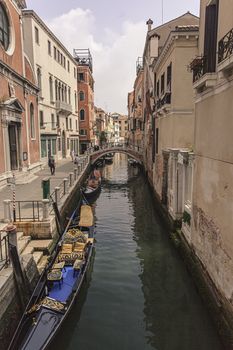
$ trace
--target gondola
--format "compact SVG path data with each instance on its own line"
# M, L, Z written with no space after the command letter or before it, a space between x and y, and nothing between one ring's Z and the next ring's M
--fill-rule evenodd
M70 311L75 300L79 293L90 264L94 246L94 220L91 206L85 204L81 206L80 213L80 217L77 216L77 210L74 211L62 236L56 248L50 263L48 267L41 276L26 309L8 349L9 350L40 350L47 349L48 345L52 342Z
M81 189L82 194L86 200L87 199L89 201L96 197L100 192L101 190L101 175L99 171L100 170L94 170L94 171L90 176L87 181L87 183L86 187Z

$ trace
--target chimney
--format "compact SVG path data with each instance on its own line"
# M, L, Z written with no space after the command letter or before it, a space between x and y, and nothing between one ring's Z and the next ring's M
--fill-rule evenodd
M153 23L152 19L149 19L146 23L148 27L148 32L151 31Z

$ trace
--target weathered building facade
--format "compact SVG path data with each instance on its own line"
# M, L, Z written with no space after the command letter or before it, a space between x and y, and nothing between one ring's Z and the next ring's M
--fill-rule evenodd
M233 178L233 160L232 141L233 121L232 117L233 107L233 101L232 97L233 91L233 23L232 17L233 9L233 2L225 0L217 1L201 0L199 55L192 63L194 87L196 94L195 98L196 108L195 131L195 164L193 194L193 207L191 225L191 235L186 237L194 249L196 254L205 268L210 279L216 287L219 306L219 313L223 313L225 321L233 329L233 242L232 234L233 218L232 196Z
M80 152L83 153L90 147L95 145L96 141L95 129L96 129L95 113L94 104L94 81L92 72L93 68L92 57L89 50L81 49L74 49L74 55L77 65L78 72L77 75L78 104L79 106L79 118L80 140Z
M57 159L65 158L70 155L72 151L79 153L79 133L78 110L77 85L77 66L76 62L72 56L60 41L56 37L35 12L31 10L24 10L23 15L24 45L26 53L30 60L36 73L36 79L39 90L39 115L40 133L41 159L46 162L49 156L53 156Z
M25 1L1 0L0 3L0 103L0 150L0 186L5 184L8 178L12 177L13 172L16 177L21 175L24 171L33 171L40 166L39 137L38 114L38 107L37 103L38 91L35 75L30 60L24 53L21 16L22 10L26 5Z

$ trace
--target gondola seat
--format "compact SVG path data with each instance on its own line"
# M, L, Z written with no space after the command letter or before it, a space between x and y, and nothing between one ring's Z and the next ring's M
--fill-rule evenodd
M76 259L73 265L73 276L74 278L77 271L78 273L81 269L85 261L82 259Z
M58 282L59 284L59 289L61 289L61 285L63 282L63 277L62 270L60 269L52 269L48 272L47 277L47 281L53 283Z

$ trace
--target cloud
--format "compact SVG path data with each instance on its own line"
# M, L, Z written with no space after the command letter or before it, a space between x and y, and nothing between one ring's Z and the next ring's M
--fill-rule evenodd
M132 90L135 77L136 61L137 57L142 55L145 40L146 28L143 22L134 23L130 21L122 22L121 33L114 32L109 28L104 28L105 36L100 40L95 37L96 27L94 14L89 10L85 10L80 8L76 8L66 13L47 22L48 25L55 34L63 43L72 54L74 48L90 48L93 58L95 86L95 104L110 112L126 113L127 101L127 93Z

